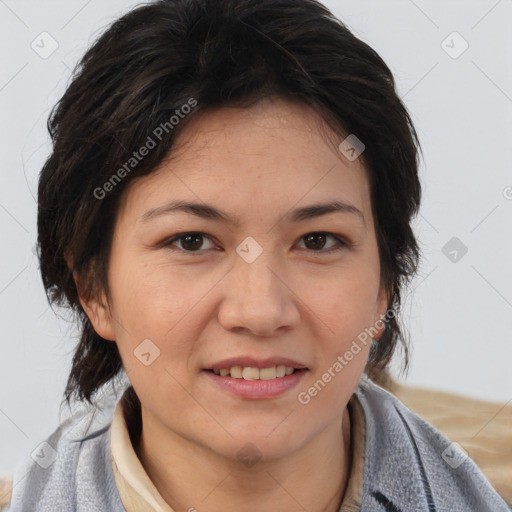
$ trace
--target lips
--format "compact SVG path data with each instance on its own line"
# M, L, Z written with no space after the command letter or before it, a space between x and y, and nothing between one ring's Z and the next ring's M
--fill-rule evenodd
M290 366L277 365L279 366L262 368L235 366L228 370L207 369L202 372L208 381L217 388L233 396L244 399L258 400L273 399L286 394L299 385L309 370L304 367L295 369ZM252 360L252 364L264 365L273 360L257 361ZM216 364L215 366L230 364L232 360L227 360ZM238 358L235 362L242 361ZM283 369L287 370L283 374ZM297 364L296 360L293 364Z
M261 359L249 356L239 356L226 359L213 363L203 370L206 377L216 386L232 395L245 399L268 399L275 398L288 392L299 384L310 369L300 361L284 357L277 356Z

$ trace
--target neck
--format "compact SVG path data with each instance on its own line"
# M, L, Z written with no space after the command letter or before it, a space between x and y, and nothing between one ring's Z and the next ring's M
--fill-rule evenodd
M243 510L250 512L265 510L295 510L299 507L310 512L338 512L344 496L350 468L350 419L346 407L342 416L314 438L294 452L278 460L263 460L251 467L246 467L238 461L223 456L168 429L161 431L151 419L147 411L142 407L142 434L136 450L139 459L163 499L176 511L198 511L221 510L228 512Z

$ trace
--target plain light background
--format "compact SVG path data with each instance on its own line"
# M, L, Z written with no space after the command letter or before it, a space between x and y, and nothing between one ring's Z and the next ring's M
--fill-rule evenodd
M387 0L331 0L323 2L359 36L380 54L395 74L398 90L413 117L425 153L420 172L424 191L421 213L414 225L423 251L422 267L403 308L413 348L411 370L405 382L504 403L512 399L512 338L509 331L512 317L512 156L512 0ZM0 281L0 323L2 330L0 364L0 475L10 473L22 454L29 453L57 427L59 409L74 346L74 326L65 320L65 311L58 318L46 302L33 248L36 241L36 195L38 174L51 148L45 125L50 110L65 90L72 69L87 47L114 19L140 2L113 0L66 1L0 0L1 67L0 72L0 222L1 238ZM33 49L43 38L48 52L55 43L59 47L45 59Z

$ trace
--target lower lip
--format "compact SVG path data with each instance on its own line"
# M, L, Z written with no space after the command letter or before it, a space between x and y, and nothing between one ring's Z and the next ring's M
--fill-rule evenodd
M227 376L221 376L217 375L211 371L203 371L212 381L223 389L239 397L251 399L260 399L273 398L283 394L288 391L297 386L308 370L302 369L283 377L267 380L249 380L232 378Z

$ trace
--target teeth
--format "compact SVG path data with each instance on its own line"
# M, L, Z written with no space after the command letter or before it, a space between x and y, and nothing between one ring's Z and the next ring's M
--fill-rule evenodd
M213 370L216 375L225 376L229 376L233 378L248 380L270 380L283 377L291 374L294 372L294 368L283 365L273 366L274 367L262 368L235 366L229 369Z
M259 378L262 380L268 380L275 379L276 377L276 367L271 367L269 368L264 368L259 370Z
M236 366L231 368L230 373L232 378L242 378L242 367L240 366Z
M249 367L245 367L242 372L242 377L246 380L256 380L260 378L260 372L258 368Z

